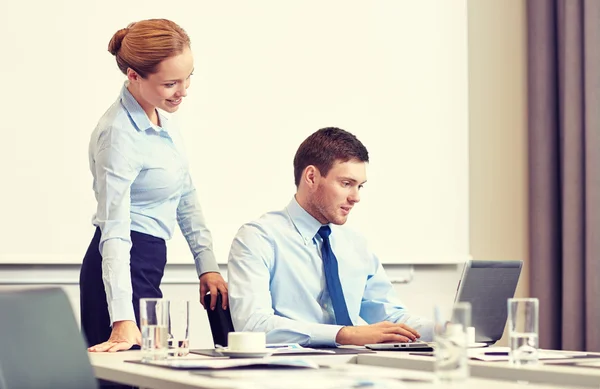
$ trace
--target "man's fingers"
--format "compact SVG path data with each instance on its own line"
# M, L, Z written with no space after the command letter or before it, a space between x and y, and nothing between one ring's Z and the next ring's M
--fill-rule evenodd
M403 323L397 323L399 324L394 324L393 328L394 332L405 335L406 336L414 340L420 336L417 331Z
M386 329L389 330L397 331L398 328L401 328L407 331L412 334L417 338L421 337L420 336L420 335L417 330L416 330L409 326L403 323L393 323L388 321L384 321L376 324L374 324L374 326L378 326ZM407 332L403 332L401 333L405 333Z
M383 335L383 341L384 343L403 342L408 342L411 340L407 337L399 334L392 333L388 333Z
M416 336L411 332L404 328L400 326L395 326L389 328L385 330L386 333L391 334L396 334L401 335L405 337L411 341L415 341L416 340Z
M398 332L399 334L404 336L411 340L412 341L416 341L417 339L417 338L412 332L408 331L405 329L403 329L402 332Z
M420 337L420 335L417 330L416 330L409 326L405 324L398 324L401 326L405 329L412 333L412 334L418 338Z

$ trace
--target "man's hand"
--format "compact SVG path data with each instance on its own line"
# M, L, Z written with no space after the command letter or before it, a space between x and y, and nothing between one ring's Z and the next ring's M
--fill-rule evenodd
M111 336L107 341L88 348L88 351L93 352L115 352L129 349L134 345L141 345L141 334L139 329L134 321L126 320L124 321L117 321L113 323Z
M385 321L375 324L363 326L351 326L343 327L338 333L336 337L336 343L344 345L357 345L362 346L366 344L397 342L405 342L414 341L421 337L417 331L406 325L401 323L393 323Z
M204 297L209 291L211 295L210 309L214 310L216 303L217 296L217 292L220 292L222 296L222 308L227 310L228 302L228 290L227 285L220 273L214 272L210 272L200 275L200 301L204 308L207 309L209 308L205 306Z

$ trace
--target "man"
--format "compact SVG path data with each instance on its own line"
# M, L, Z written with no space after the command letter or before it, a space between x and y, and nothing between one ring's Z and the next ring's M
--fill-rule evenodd
M263 215L259 220L242 225L233 241L228 262L229 295L232 318L236 331L265 331L269 343L289 342L310 346L360 345L385 342L407 342L419 339L432 340L432 322L411 315L398 302L393 288L376 256L369 251L363 236L343 227L351 210L360 200L359 192L366 180L367 150L355 136L339 128L324 128L312 134L300 146L294 159L294 171L297 193L285 209ZM360 325L362 319L369 325Z

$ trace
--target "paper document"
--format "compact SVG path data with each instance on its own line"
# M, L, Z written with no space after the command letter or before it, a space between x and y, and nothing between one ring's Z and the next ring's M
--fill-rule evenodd
M258 359L179 359L150 361L143 363L145 364L176 369L202 369L213 370L239 368L252 367L263 367L268 369L270 367L278 367L303 368L318 369L319 365L312 361L300 359L279 359L262 358Z
M476 349L469 349L468 354L469 358L484 361L508 361L510 348L508 347L488 347L490 348ZM587 355L585 352L571 352L556 350L546 350L540 349L538 353L538 360L565 359L575 358Z
M587 361L583 362L580 362L576 364L577 365L575 366L600 368L600 361Z
M434 378L432 373L416 371L410 371L352 364L337 364L326 367L322 367L317 370L300 370L296 371L274 370L251 370L238 371L232 370L214 371L198 371L193 373L214 378L227 379L231 380L232 387L248 389L290 389L307 389L371 388L406 389L406 383L417 383L425 384L432 383Z
M273 355L292 354L300 354L304 353L317 354L335 354L335 352L331 350L322 350L304 347L303 347L297 343L272 343L266 345L266 349L275 349Z

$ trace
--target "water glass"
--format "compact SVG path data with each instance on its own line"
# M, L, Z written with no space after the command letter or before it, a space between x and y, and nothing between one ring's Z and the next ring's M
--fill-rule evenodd
M435 369L436 377L441 381L453 382L464 381L469 377L468 354L468 329L471 325L471 305L467 302L459 302L454 305L449 313L443 314L438 306L435 310L434 340L436 344L435 349Z
M168 353L169 357L179 357L189 355L189 336L190 302L186 300L169 300L169 315L168 338Z
M508 324L509 344L510 348L509 355L509 359L510 363L516 366L537 364L538 360L538 338L539 302L537 298L512 298L508 300Z
M142 354L142 361L161 360L167 359L168 342L167 344L168 335L169 309L169 301L161 298L142 298L140 301L140 323L142 338L142 344L141 348Z

